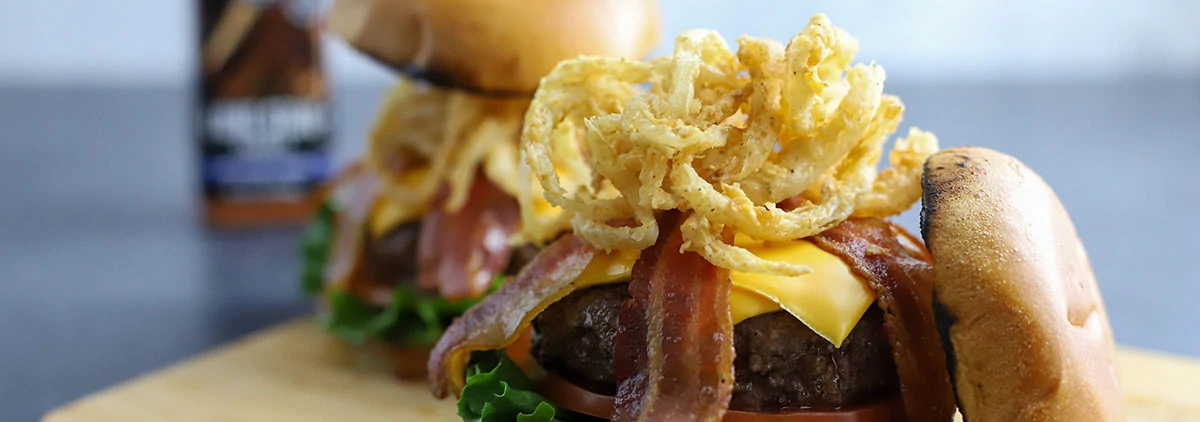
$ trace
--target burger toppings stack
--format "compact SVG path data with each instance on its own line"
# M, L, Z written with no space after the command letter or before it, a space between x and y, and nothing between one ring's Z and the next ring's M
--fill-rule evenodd
M876 65L852 64L857 41L819 14L787 44L742 36L735 51L714 31L688 31L677 37L673 55L647 62L595 56L563 61L543 79L525 118L519 150L531 177L519 178L521 224L515 236L545 246L516 277L453 322L431 353L427 372L435 396L459 395L459 414L466 420L763 421L950 421L960 406L966 420L1054 419L1087 420L1120 419L1120 405L1105 401L1117 391L1107 319L1084 254L1054 193L1015 160L980 148L940 152L934 135L914 128L891 148L888 169L877 170L888 137L897 129L904 109L899 98L883 93L884 70ZM926 244L888 220L923 199L923 209ZM995 203L1000 193L1030 199L1056 219L1049 222ZM1014 248L996 249L985 264L966 257L975 249L1013 244L1064 258L1049 263ZM528 358L511 358L502 352L528 333L532 336ZM989 341L1016 355L1000 357L983 351ZM1019 375L1011 377L991 361L1008 361ZM541 200L562 212L538 215ZM997 294L1002 300L981 300L977 293ZM1030 236L1022 230L1042 230L1047 236Z

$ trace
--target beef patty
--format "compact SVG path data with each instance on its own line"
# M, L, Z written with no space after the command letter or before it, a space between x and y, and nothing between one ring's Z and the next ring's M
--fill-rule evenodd
M830 408L857 405L898 390L898 380L888 341L882 329L883 312L873 305L862 318L839 349L786 312L775 312L750 318L735 326L735 385L730 408L749 411L774 411L792 408ZM544 368L581 387L600 394L615 395L616 380L613 374L613 350L620 309L629 296L627 282L592 287L576 291L552 305L533 320L535 331L531 353Z
M419 220L398 225L379 236L372 236L369 230L364 229L362 257L365 273L371 280L386 286L395 286L401 283L409 283L413 281L417 268L417 246L421 225Z

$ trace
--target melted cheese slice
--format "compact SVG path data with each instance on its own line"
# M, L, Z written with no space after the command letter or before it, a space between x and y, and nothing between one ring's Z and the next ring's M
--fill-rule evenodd
M730 299L732 319L735 324L752 317L782 310L791 314L819 335L839 347L862 316L876 298L865 282L855 275L841 259L804 240L775 242L744 246L761 258L808 265L814 269L811 273L795 277L739 272L731 272L732 286ZM639 251L617 251L609 254L598 255L576 280L579 288L628 280L633 265L639 255Z
M422 204L415 202L403 202L397 201L385 195L381 195L377 199L368 221L368 226L373 237L379 237L385 234L390 230L402 224L419 219L424 216L425 208ZM428 168L422 167L403 174L398 181L401 186L415 191L428 173Z
M874 292L839 258L806 241L800 240L787 242L773 242L759 246L747 247L751 252L764 259L808 265L814 270L810 273L795 277L788 276L735 272L731 274L734 286L758 294L774 303L800 320L815 332L839 347L862 316L876 299ZM740 306L731 302L732 306Z
M392 229L402 224L424 218L425 208L424 204L413 202L400 202L386 196L380 196L376 201L368 222L372 235L376 237L382 236ZM408 172L400 177L399 184L406 189L416 190L428 173L428 167L421 167ZM561 213L563 209L553 206L543 199L538 198L534 202L534 214L541 218L553 218Z

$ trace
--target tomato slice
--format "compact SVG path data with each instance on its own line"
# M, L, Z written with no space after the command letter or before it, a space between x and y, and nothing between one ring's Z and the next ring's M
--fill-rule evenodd
M898 422L907 421L901 396L897 393L885 399L859 406L827 410L797 409L766 413L747 412L730 409L726 412L723 422ZM582 388L552 374L548 374L535 382L535 391L559 407L590 416L607 419L612 417L615 397L594 393Z

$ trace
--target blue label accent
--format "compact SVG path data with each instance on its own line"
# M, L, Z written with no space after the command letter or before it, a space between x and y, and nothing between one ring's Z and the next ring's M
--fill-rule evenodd
M298 152L288 155L264 157L219 156L206 158L203 163L204 181L212 183L223 184L255 184L280 183L318 182L330 177L332 160L327 154L315 152Z

